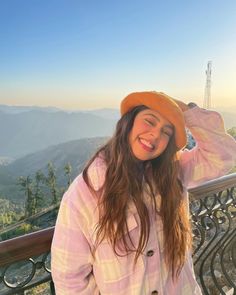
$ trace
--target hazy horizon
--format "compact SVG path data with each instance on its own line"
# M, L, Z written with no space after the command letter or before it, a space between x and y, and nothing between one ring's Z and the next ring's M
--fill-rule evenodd
M103 106L105 107L99 106L101 107L85 108L74 108L68 109L70 108L65 108L53 105L44 105L46 106L38 105L12 105L0 103L0 107L2 106L13 107L18 108L16 107L23 108L43 108L47 109L54 108L63 111L85 111L93 111L106 109L111 110L118 110L119 112L119 106L115 107L109 107ZM233 113L236 112L236 103L235 105L229 106L220 105L216 106L213 106L209 109L220 109L223 111L225 110L230 111L230 109ZM198 106L202 107L201 105Z

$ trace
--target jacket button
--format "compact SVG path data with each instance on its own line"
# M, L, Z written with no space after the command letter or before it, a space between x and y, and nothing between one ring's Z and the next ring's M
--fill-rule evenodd
M149 257L153 256L154 252L153 250L150 250L145 254ZM154 294L155 294L155 293L154 292Z
M155 291L152 291L151 295L158 295L158 291L157 290L153 290Z

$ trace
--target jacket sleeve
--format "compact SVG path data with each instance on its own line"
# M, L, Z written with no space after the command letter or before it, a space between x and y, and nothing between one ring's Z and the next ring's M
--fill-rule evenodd
M222 176L228 173L236 163L236 143L235 139L226 133L223 120L220 114L216 112L203 109L198 107L195 107L184 112L186 126L192 134L196 142L196 146L191 150L186 149L180 152L179 159L181 168L181 172L183 184L187 188L196 186L205 181Z
M77 181L74 181L69 189L63 197L60 207L57 219L51 250L51 266L52 276L56 292L57 295L84 295L99 294L92 271L92 265L91 244L89 240L88 235L84 229L85 220L82 213L83 211L83 206L79 207L81 205L78 200L79 198L77 186L78 186Z

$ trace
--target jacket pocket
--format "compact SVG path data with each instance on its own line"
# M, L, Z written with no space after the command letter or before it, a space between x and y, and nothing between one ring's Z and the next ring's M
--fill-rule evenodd
M105 240L97 247L95 255L94 275L101 279L101 284L106 283L114 283L125 284L131 279L130 276L139 270L144 268L143 258L140 256L136 264L134 264L135 252L132 252L127 255L124 251L122 252L118 249L118 255L117 255L108 241ZM127 222L128 227L127 238L128 240L128 232L136 248L139 237L139 227L134 215L129 215Z

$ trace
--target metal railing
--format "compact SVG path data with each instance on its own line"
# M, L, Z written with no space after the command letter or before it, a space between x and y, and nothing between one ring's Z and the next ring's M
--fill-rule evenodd
M204 294L210 295L221 294L236 294L236 173L234 173L205 183L193 189L189 190L190 196L190 209L192 217L194 248L193 257L196 276Z
M8 240L0 242L0 295L20 294L18 295L25 294L25 291L31 289L44 283L49 283L49 287L51 294L54 294L54 287L51 279L50 262L50 248L54 230L54 226L40 231L28 234Z
M196 276L204 294L208 295L223 294L236 294L236 173L234 173L205 183L193 189L189 189L190 197L190 209L192 217L193 231L193 259ZM40 231L12 239L0 242L0 295L23 294L27 290L45 283L49 283L48 292L55 294L50 271L50 249L54 228L52 227Z

